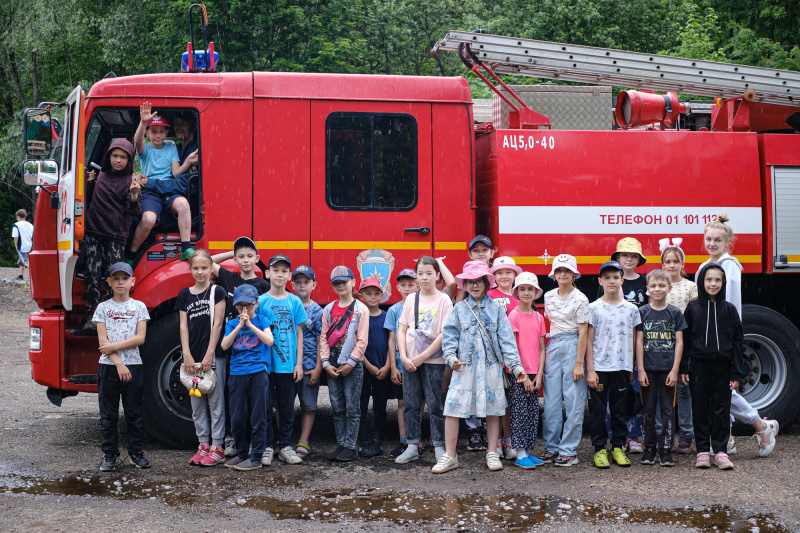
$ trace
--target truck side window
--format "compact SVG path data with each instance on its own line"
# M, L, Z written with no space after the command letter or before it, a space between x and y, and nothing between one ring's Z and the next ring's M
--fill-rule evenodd
M405 211L413 209L417 203L418 185L418 170L417 123L413 116L405 114L383 114L336 112L329 115L326 120L326 201L331 208L337 210L371 210Z

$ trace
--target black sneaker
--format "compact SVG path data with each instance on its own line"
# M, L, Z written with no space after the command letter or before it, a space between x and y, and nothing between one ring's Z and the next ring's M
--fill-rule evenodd
M329 456L329 460L336 461L338 457L342 452L345 448L343 446L339 445Z
M390 453L390 455L395 458L399 456L407 449L408 445L405 443L400 442Z
M359 447L358 453L362 457L368 458L374 456L374 452L372 448L372 445L370 441L363 441Z
M375 439L372 443L372 448L373 456L381 456L385 453L382 447L381 441L377 439Z
M144 469L150 468L151 464L147 458L146 458L142 452L138 452L140 453L130 454L130 460L131 464L137 468Z
M480 432L476 430L470 430L469 434L469 438L467 446L467 451L477 451L486 449L482 447L482 441Z
M670 467L674 465L674 461L670 450L662 449L660 452L660 466Z
M16 280L23 281L21 280L25 280L24 279L23 275L18 275L16 278Z
M343 447L343 449L338 455L335 460L341 462L349 462L357 459L358 455L355 449L351 448Z
M100 471L106 472L107 471L111 471L115 470L116 463L118 456L114 455L105 455L101 463L100 467Z
M641 464L648 465L652 465L655 463L656 453L656 447L647 447L644 451L644 453L641 460Z
M551 452L545 451L545 453L541 456L538 458L543 462L541 463L548 464L553 463L559 456L559 452Z
M486 433L482 433L481 436L481 446L480 450L487 450L489 447L488 435Z

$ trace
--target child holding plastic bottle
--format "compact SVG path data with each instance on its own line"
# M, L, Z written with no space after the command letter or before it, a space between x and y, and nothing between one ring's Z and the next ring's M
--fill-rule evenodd
M495 280L485 263L471 260L465 264L462 273L456 276L459 288L469 293L467 299L458 303L444 325L443 346L446 362L453 370L453 377L445 402L445 453L438 457L432 473L443 473L459 467L456 449L460 419L472 416L486 418L490 449L485 457L489 471L503 470L503 466L496 448L500 429L500 419L505 413L507 406L504 387L503 366L508 367L517 378L517 383L523 383L528 379L521 364L511 325L503 308L488 296L487 292Z
M527 470L544 463L536 457L528 454L528 450L533 450L535 446L539 420L539 389L541 388L545 361L545 342L546 332L545 321L539 312L534 301L542 296L543 290L539 287L537 275L524 271L514 281L513 296L519 300L519 304L509 313L509 320L515 335L522 365L528 377L524 383L513 383L511 388L506 391L509 404L511 445L516 454L515 465Z
M226 384L226 361L220 343L226 307L227 295L223 288L210 282L214 264L210 254L204 250L198 250L189 257L189 265L195 284L180 291L177 298L175 308L179 313L180 325L180 334L185 372L195 374L198 369L195 361L200 360L199 368L204 371L214 369L217 377L214 393L191 397L192 415L199 444L198 452L190 459L190 465L213 466L225 462L224 446L225 432L225 415L224 392Z

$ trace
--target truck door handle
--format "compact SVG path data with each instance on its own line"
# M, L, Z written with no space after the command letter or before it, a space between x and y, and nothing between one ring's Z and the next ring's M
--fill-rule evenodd
M404 232L416 232L420 233L424 235L429 234L431 230L430 229L429 227L420 227L416 228L405 228Z

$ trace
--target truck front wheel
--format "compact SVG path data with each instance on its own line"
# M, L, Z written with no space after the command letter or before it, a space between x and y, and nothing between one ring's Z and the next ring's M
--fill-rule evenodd
M140 349L145 370L144 409L144 419L146 431L160 441L175 448L190 448L195 446L197 442L191 415L191 406L188 391L180 382L179 374L183 359L179 331L179 318L177 313L173 313L149 325L146 340Z
M764 307L746 304L743 308L744 347L744 360L749 375L740 383L739 392L758 411L760 416L775 419L783 426L792 421L800 412L800 389L795 385L800 369L800 332L795 325L778 312Z

